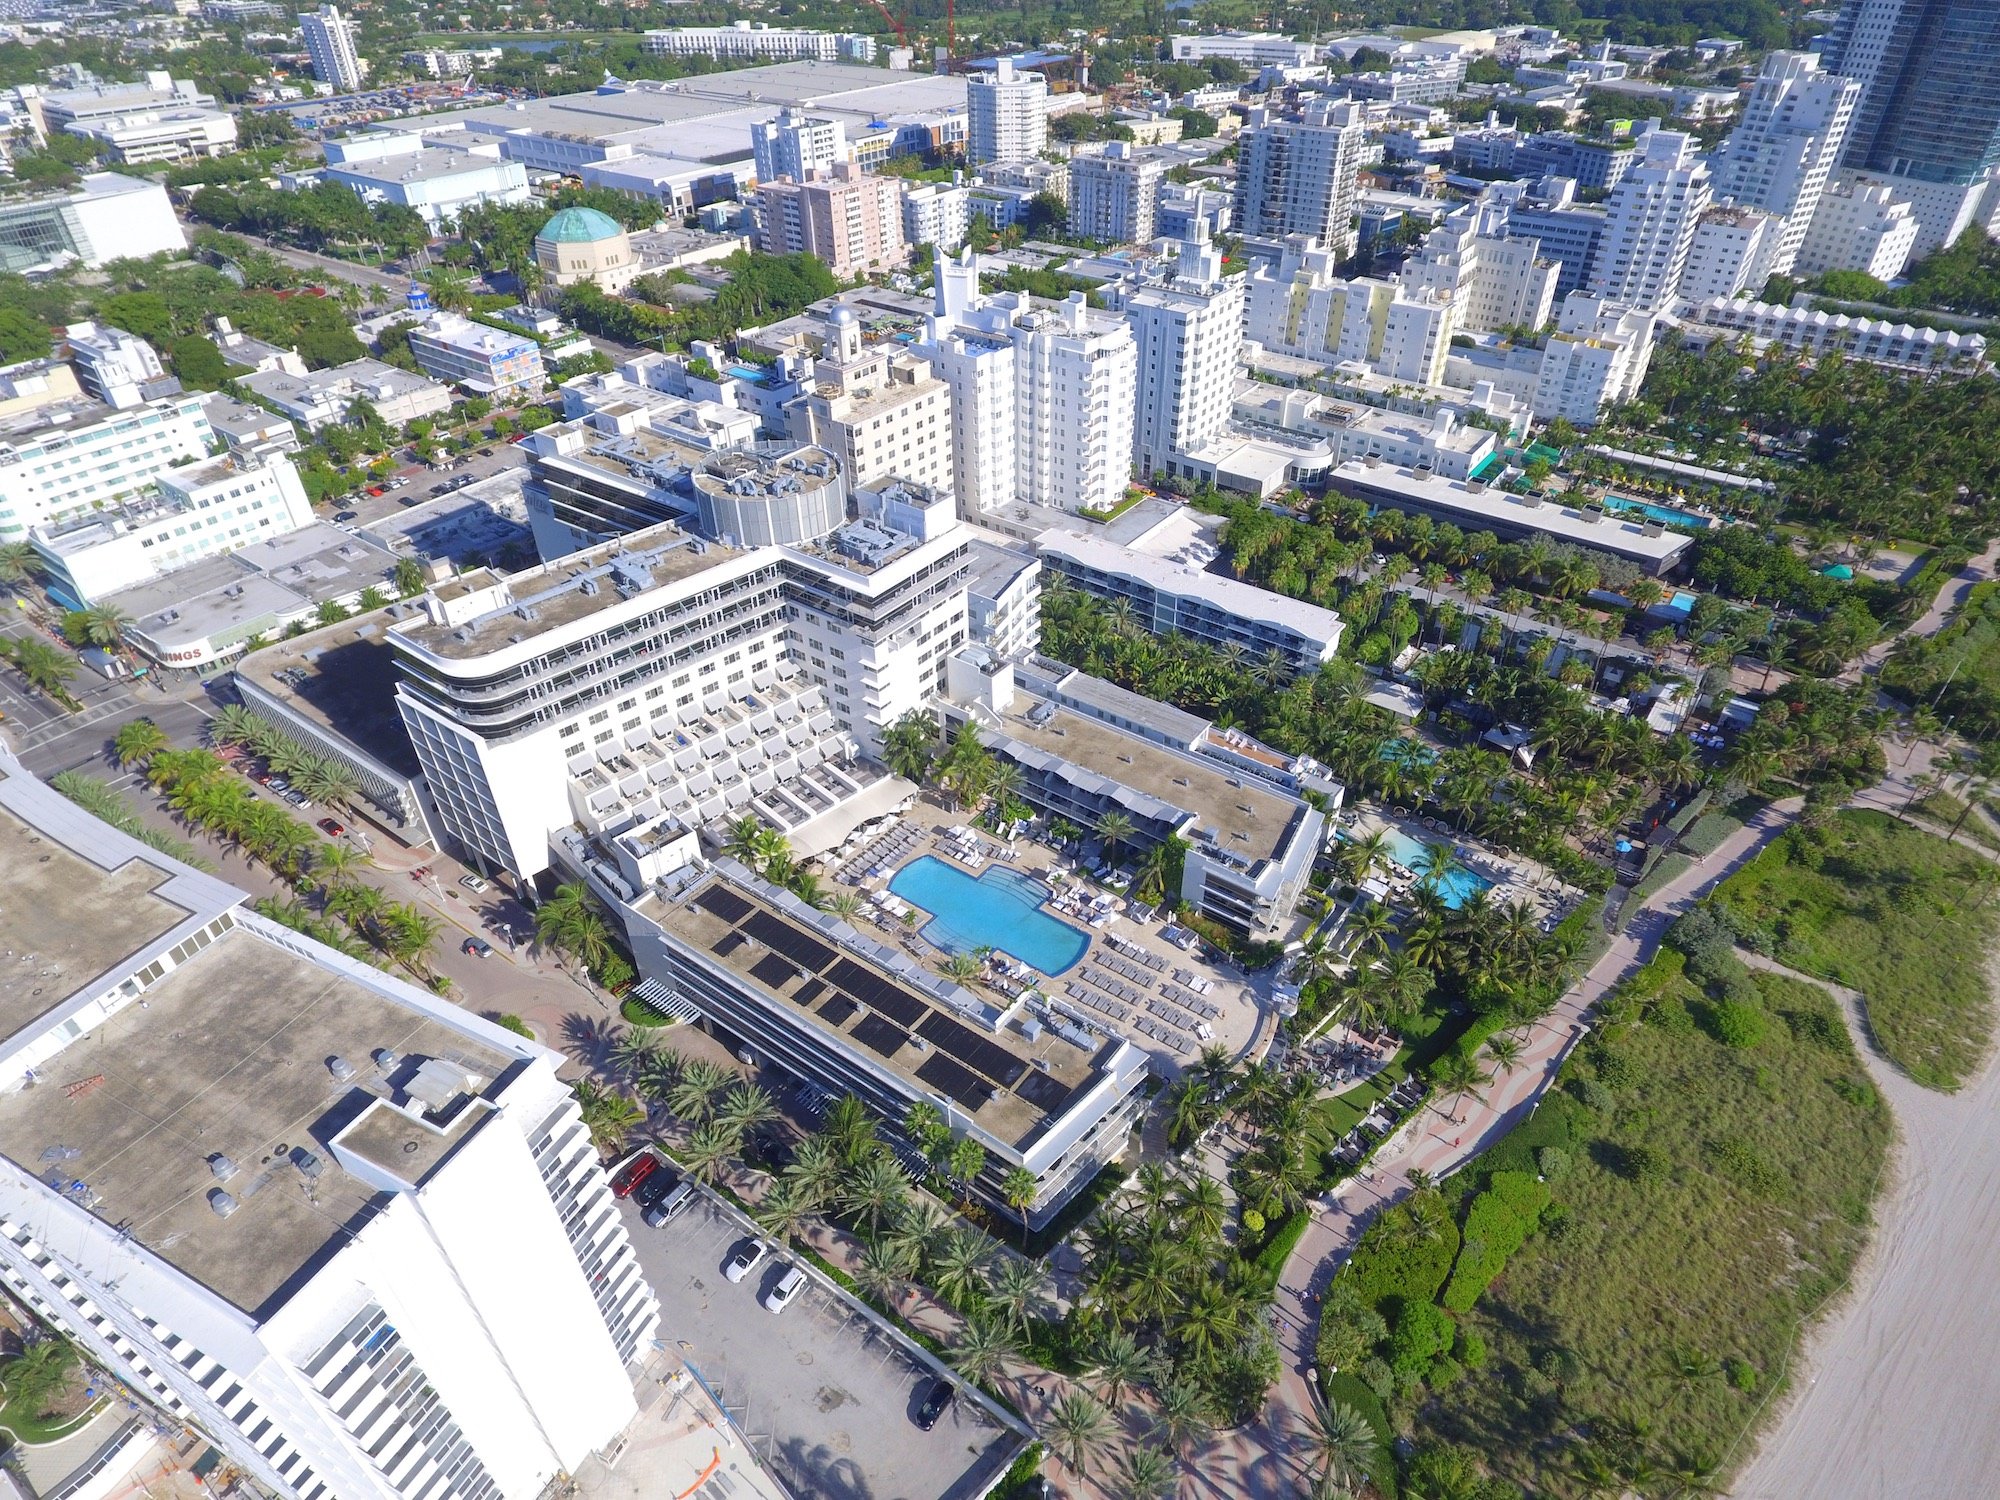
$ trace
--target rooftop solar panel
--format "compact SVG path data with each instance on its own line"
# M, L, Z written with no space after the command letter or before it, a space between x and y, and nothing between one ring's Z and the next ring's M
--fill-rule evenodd
M724 922L733 925L738 922L752 910L751 904L734 892L719 884L711 886L698 897L695 904Z
M797 967L791 960L778 953L768 953L754 964L750 971L753 977L766 986L781 992L797 978Z
M917 1076L964 1107L975 1111L988 1101L990 1085L966 1068L940 1053L929 1057L917 1071Z
M852 1035L878 1054L886 1058L893 1056L908 1040L908 1033L879 1015L870 1014L855 1025Z
M758 911L743 923L742 931L802 967L814 972L822 970L834 957L835 951L771 912Z
M1045 1073L1031 1069L1015 1087L1015 1093L1024 1100L1047 1113L1054 1114L1060 1112L1075 1090Z
M843 1027L859 1008L853 1000L842 994L836 992L834 996L819 1007L816 1013L830 1025L836 1028Z
M866 1004L891 1017L905 1027L915 1026L924 1016L927 1008L921 1000L851 959L841 958L828 973L828 977Z
M916 1027L920 1034L961 1062L1004 1085L1012 1085L1026 1069L1026 1065L1004 1048L984 1039L969 1028L938 1012L932 1012Z
M813 979L802 984L792 997L802 1005L812 1005L828 988L821 980Z
M711 946L711 950L717 957L727 957L743 945L745 939L740 932L731 931L716 939Z

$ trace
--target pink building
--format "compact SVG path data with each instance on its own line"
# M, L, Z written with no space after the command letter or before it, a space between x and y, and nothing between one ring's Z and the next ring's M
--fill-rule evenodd
M823 261L836 276L846 279L903 266L909 258L901 211L902 180L866 174L856 163L841 163L828 170L818 170L802 182L784 176L757 188L759 249L771 254L808 253Z

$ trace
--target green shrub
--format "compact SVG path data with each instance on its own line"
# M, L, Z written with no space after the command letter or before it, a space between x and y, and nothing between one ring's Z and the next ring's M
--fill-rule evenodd
M1392 1444L1396 1434L1382 1399L1368 1383L1358 1376L1346 1373L1330 1374L1321 1372L1320 1388L1327 1405L1345 1404L1363 1416L1374 1430L1380 1447L1372 1473L1375 1489L1387 1500L1395 1500L1397 1489Z
M1378 1398L1378 1402L1386 1402L1393 1398L1396 1387L1396 1378L1387 1361L1378 1356L1365 1361L1358 1372L1358 1377Z
M1787 1026L1795 1040L1843 1055L1853 1055L1852 1037L1839 1016L1826 1011L1799 1008L1781 1011L1780 1016Z
M1662 1180L1668 1173L1671 1163L1663 1153L1654 1148L1641 1144L1617 1147L1619 1173L1635 1183L1653 1183Z
M1784 1194L1787 1184L1784 1175L1747 1141L1736 1137L1725 1137L1709 1142L1705 1154L1720 1173L1757 1196L1764 1198L1777 1198Z
M1599 1080L1610 1089L1628 1088L1638 1081L1638 1070L1626 1053L1605 1046L1593 1048L1590 1060Z
M1245 1232L1253 1235L1261 1233L1265 1227L1265 1218L1261 1212L1253 1208L1245 1208L1242 1212L1242 1227Z
M1649 1009L1645 1019L1647 1024L1667 1036L1675 1038L1686 1038L1696 1029L1695 1020L1687 1005L1681 998L1674 996L1666 999Z
M1326 1372L1349 1370L1359 1366L1388 1336L1387 1324L1375 1307L1361 1298L1351 1278L1340 1278L1330 1286L1320 1309L1320 1322L1315 1345L1317 1367Z
M1468 1312L1534 1230L1547 1200L1547 1188L1524 1174L1495 1174L1493 1187L1474 1198L1467 1214L1461 1251L1441 1300L1445 1308L1456 1313ZM1540 1195L1539 1201L1520 1184Z
M1569 1170L1570 1160L1568 1152L1559 1147L1549 1146L1537 1150L1535 1158L1538 1169L1542 1176L1552 1181L1560 1179Z
M1766 1024L1764 1014L1754 1006L1735 999L1726 999L1708 1007L1707 1028L1716 1040L1734 1049L1745 1050L1756 1046L1765 1038Z
M1480 1369L1486 1364L1489 1352L1485 1340L1476 1332L1467 1328L1461 1328L1454 1349L1454 1354L1459 1363L1468 1369Z
M1447 1354L1436 1359L1431 1365L1426 1378L1432 1389L1436 1391L1443 1391L1464 1375L1464 1366Z
M1758 1387L1758 1372L1746 1359L1732 1358L1725 1362L1725 1372L1730 1385L1737 1390L1746 1394L1753 1393Z
M1390 1338L1388 1354L1390 1367L1399 1378L1420 1379L1426 1376L1435 1360L1450 1349L1455 1338L1456 1326L1450 1315L1431 1301L1406 1301L1397 1315Z
M1442 1203L1432 1199L1402 1204L1386 1213L1364 1235L1347 1269L1359 1296L1381 1310L1395 1297L1412 1304L1432 1301L1445 1283L1459 1250L1460 1235L1451 1215ZM1423 1216L1420 1224L1413 1214Z
M1572 1085L1572 1094L1582 1106L1593 1114L1602 1115L1611 1111L1615 1103L1611 1090L1595 1078L1578 1078Z
M510 1013L501 1015L496 1020L496 1024L503 1029L524 1037L533 1038L533 1032L526 1022L520 1016Z

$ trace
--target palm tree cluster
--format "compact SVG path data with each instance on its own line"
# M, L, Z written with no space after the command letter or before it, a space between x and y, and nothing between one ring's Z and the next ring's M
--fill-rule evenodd
M103 781L74 770L57 773L51 780L52 787L91 814L154 849L197 869L210 868L192 845L143 822L123 794Z
M537 942L559 953L570 956L587 972L608 988L615 989L633 977L632 965L620 950L603 907L582 882L571 882L561 885L535 912Z
M752 816L745 815L730 825L723 851L772 884L787 888L809 904L824 905L828 899L821 890L817 876L796 859L784 834Z
M146 780L164 795L168 805L183 822L231 845L249 859L263 863L301 889L317 890L323 912L339 917L354 932L389 959L431 980L427 956L445 924L414 905L392 901L382 889L353 878L364 857L348 846L330 842L280 808L255 796L210 750L154 748L144 758ZM345 942L338 944L344 951L357 952Z
M65 708L74 711L81 706L68 689L78 670L77 662L71 654L52 642L36 636L21 637L0 637L0 656L10 663L28 685Z
M1218 1183L1203 1174L1175 1172L1151 1163L1141 1168L1124 1197L1092 1221L1085 1232L1084 1294L1067 1328L1072 1346L1083 1350L1102 1397L1115 1409L1128 1388L1148 1384L1164 1400L1170 1389L1192 1392L1205 1419L1234 1424L1255 1415L1277 1375L1278 1357L1264 1317L1275 1290L1269 1277L1225 1242L1226 1199Z
M272 772L284 775L299 792L316 802L343 809L351 807L361 793L360 779L348 765L310 750L242 705L231 705L219 711L208 730L212 743L234 746L258 757Z

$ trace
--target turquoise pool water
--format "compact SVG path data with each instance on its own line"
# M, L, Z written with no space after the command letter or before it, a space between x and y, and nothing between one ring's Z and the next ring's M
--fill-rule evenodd
M1710 526L1710 518L1694 512L1606 494L1602 502L1606 511L1639 513L1664 525L1676 525L1704 529Z
M1040 909L1049 894L1047 887L1019 871L995 866L975 876L936 857L924 855L897 872L888 886L893 894L932 914L920 931L934 945L953 954L989 946L1052 977L1078 963L1088 948L1088 934Z
M1469 870L1461 868L1452 872L1438 884L1439 894L1448 908L1458 910L1473 893L1490 889L1493 882ZM1398 863L1421 874L1425 843L1394 828L1384 828L1384 833L1390 857Z

